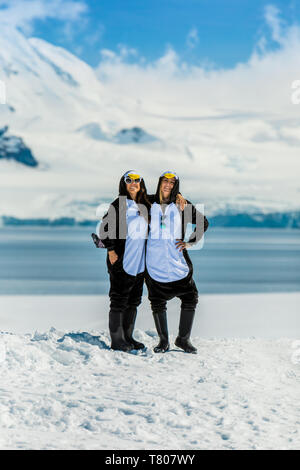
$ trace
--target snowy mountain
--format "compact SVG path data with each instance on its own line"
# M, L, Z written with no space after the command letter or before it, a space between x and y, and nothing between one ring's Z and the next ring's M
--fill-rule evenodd
M115 198L120 175L130 168L141 169L150 193L155 191L158 177L164 169L174 168L182 178L181 192L195 203L204 203L207 215L223 215L229 212L242 213L261 213L299 211L299 186L295 171L298 160L295 142L287 141L284 166L282 162L282 149L278 151L276 139L264 141L254 138L261 126L267 126L262 117L232 113L224 116L224 112L216 109L208 117L208 110L201 107L201 98L195 97L193 108L184 109L175 103L157 103L150 100L142 102L112 91L106 83L101 81L94 69L67 51L37 38L28 38L9 25L1 25L0 38L0 80L5 82L7 94L6 104L0 104L0 127L3 131L0 137L0 216L6 216L5 220L32 219L45 219L49 220L73 218L77 221L96 219L95 210L99 203ZM250 119L253 132L249 134L247 126Z
M158 140L157 138L149 134L142 129L138 127L134 127L129 129L122 129L113 136L107 135L104 133L98 123L88 123L77 130L82 133L91 138L96 140L109 141L113 143L121 144L142 143L153 142Z
M157 140L155 137L149 134L142 129L138 127L134 127L130 129L123 129L116 134L114 140L118 143L122 144L137 143L142 143L153 142Z

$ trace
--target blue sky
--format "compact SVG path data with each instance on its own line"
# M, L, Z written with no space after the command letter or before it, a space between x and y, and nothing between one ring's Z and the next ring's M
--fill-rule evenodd
M45 14L44 18L32 21L30 34L43 38L54 44L63 46L93 66L97 66L101 58L101 49L107 49L118 53L122 46L134 50L134 54L129 55L128 60L134 61L142 57L147 63L156 60L164 54L169 46L173 48L180 57L190 64L200 65L204 63L219 67L228 68L247 60L261 36L270 36L265 19L265 7L270 4L278 8L283 21L289 24L300 20L300 0L274 1L254 0L79 0L60 2L69 7L73 4L81 7L75 18L69 19L67 13L61 18L56 18L53 12L50 18ZM268 47L272 47L271 40Z
M289 23L300 19L300 1L228 0L85 0L86 10L80 17L79 21L68 27L55 19L36 22L34 30L35 34L74 52L90 64L96 66L100 59L100 49L107 49L118 52L121 44L134 49L147 61L152 61L162 56L168 47L172 47L186 62L200 64L204 62L211 63L218 67L231 67L238 62L247 60L260 36L268 33L264 17L265 6L271 4L281 10L281 16Z

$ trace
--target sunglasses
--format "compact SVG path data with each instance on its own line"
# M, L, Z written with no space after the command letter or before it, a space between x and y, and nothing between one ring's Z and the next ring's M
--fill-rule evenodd
M133 179L129 177L126 177L125 179L125 183L128 184L135 183L139 183L141 182L141 178L137 178Z

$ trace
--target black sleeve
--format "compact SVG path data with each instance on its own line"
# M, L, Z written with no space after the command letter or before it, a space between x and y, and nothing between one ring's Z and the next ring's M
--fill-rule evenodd
M126 226L120 228L119 211L119 197L110 205L107 213L103 216L99 231L99 237L107 250L110 251L115 250L119 243L118 242L120 237L125 237L122 231L126 230ZM121 201L121 206L123 210L122 214L125 218L125 225L126 223L126 202ZM125 205L125 213L122 204Z
M115 250L116 242L116 234L115 232L115 237L112 231L112 224L110 223L112 220L112 210L114 210L114 206L110 205L108 212L103 216L99 231L99 237L101 240L106 249L109 251Z

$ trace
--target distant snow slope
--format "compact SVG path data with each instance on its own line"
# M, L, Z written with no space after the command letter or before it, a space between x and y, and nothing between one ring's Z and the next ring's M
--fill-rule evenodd
M67 51L37 38L27 38L9 25L1 24L0 39L0 79L6 83L7 104L0 104L0 129L8 125L12 135L21 138L39 163L38 167L30 168L12 160L0 159L0 214L20 218L42 218L75 217L79 220L95 218L95 202L115 198L120 175L130 168L136 168L144 174L149 192L155 191L158 177L164 169L175 169L182 178L181 191L194 202L204 203L207 213L223 213L228 210L273 212L299 209L299 179L297 173L299 165L297 140L280 140L281 128L292 131L298 128L295 122L296 107L289 106L280 114L227 110L203 107L200 93L185 105L184 96L177 102L154 102L150 92L147 101L141 101L112 90L107 83L100 81L95 70ZM268 138L268 129L272 129L272 138Z
M300 292L288 293L215 294L202 294L199 298L192 334L204 338L242 338L255 337L267 339L290 338L299 339L300 323L299 310ZM104 330L108 328L109 297L95 295L71 296L65 295L19 295L15 296L3 295L0 299L0 329L19 334L33 333L37 330L46 331L53 326L57 329L70 331L81 330ZM144 295L142 303L138 310L136 325L138 329L150 329L154 327L149 300ZM178 299L174 299L168 303L168 320L170 333L177 334L180 310Z

